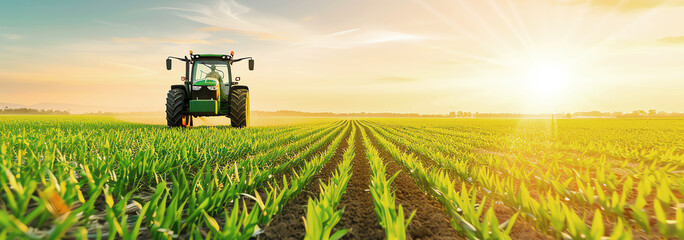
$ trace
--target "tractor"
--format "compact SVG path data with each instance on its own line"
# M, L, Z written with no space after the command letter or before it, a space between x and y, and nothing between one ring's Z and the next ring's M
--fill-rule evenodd
M248 59L248 66L250 71L254 69L254 61L251 57L247 57L235 59L233 50L230 54L194 54L191 50L188 55L182 58L170 56L166 59L166 69L171 71L173 58L185 62L185 76L180 78L184 84L172 85L167 95L166 104L166 118L168 127L189 127L193 125L193 118L204 116L227 116L230 120L232 127L246 127L249 121L249 90L247 86L238 84L240 77L232 78L231 67L233 63Z

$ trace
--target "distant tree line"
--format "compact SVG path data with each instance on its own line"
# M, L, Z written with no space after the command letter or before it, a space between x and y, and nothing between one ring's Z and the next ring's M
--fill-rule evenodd
M83 115L95 115L112 116L118 114L114 112L105 112L99 111L97 112L87 112Z
M636 110L630 113L625 113L617 111L615 112L609 112L593 111L585 112L545 114L532 114L510 113L482 113L476 112L476 113L457 111L459 112L451 112L446 116L456 118L552 118L550 117L559 118L636 118L663 118L684 117L684 113L672 112L656 111L654 108L647 111L643 110Z
M684 113L672 112L656 111L655 109L651 109L647 111L643 110L635 110L630 113L616 112L602 112L598 111L586 112L579 112L571 114L568 113L567 118L577 117L603 117L626 118L663 118L680 117L684 117Z
M428 116L415 113L368 113L364 112L356 113L344 113L322 112L306 112L296 111L283 110L274 112L268 111L251 111L252 116L257 117L424 117ZM446 117L443 115L430 115L437 117Z
M448 116L450 117L461 118L470 118L474 117L475 114L468 112L459 111L457 112L450 112Z
M653 109L648 111L637 110L630 113L614 112L605 112L595 111L587 112L565 113L528 114L518 113L488 113L457 111L451 112L447 114L428 114L406 113L369 113L365 112L355 113L312 112L290 111L286 110L276 111L251 111L252 117L379 117L410 118L553 118L621 118L656 118L679 117L684 117L684 113L669 112L659 112Z
M70 115L69 111L53 110L49 109L47 110L43 109L21 108L11 108L5 107L4 109L0 109L0 115Z
M569 118L665 118L684 117L684 113L657 111L654 108L647 111L643 110L636 110L630 113L616 112L607 112L595 111L585 112L545 114L500 113L486 113L457 111L446 114L428 114L406 113L369 113L365 112L355 113L311 112L291 111L285 110L272 112L266 111L251 111L253 117L379 117L410 118L513 118ZM10 108L6 107L0 110L0 115L70 115L70 111L36 109L28 108ZM96 112L86 113L86 115L115 115L115 112Z

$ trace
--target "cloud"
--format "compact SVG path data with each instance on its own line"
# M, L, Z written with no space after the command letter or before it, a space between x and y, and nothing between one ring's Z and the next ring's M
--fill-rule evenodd
M206 40L198 39L190 39L168 38L150 38L146 37L130 38L122 38L116 37L111 40L119 43L143 43L147 44L156 43L168 44L187 45L193 45L197 44L204 45L212 45L212 42Z
M594 6L612 7L622 11L626 11L647 9L659 7L670 6L684 6L684 1L678 0L677 1L671 0L572 0L568 1L566 0L562 1L558 0L556 1L559 2L573 4L590 4Z
M676 36L674 37L665 37L658 40L659 42L675 44L684 44L684 36Z
M233 44L238 43L230 39L219 39L218 41L225 43L229 43Z
M283 36L278 35L265 32L251 31L234 29L211 26L209 27L204 27L200 29L200 31L207 32L219 32L223 31L230 32L235 32L244 35L252 37L257 40L290 40L290 39Z
M208 26L200 30L208 32L221 31L229 31L252 37L258 40L290 40L290 37L283 36L282 32L298 32L302 30L301 27L286 19L279 18L272 16L260 16L249 8L232 0L214 1L207 4L190 4L183 8L171 7L167 7L153 8L157 10L167 10L178 16L185 18L189 20L204 24ZM246 13L253 13L249 15Z
M228 29L219 27L211 26L209 27L204 27L199 30L201 31L208 32L212 32L227 31L231 29Z
M100 20L94 20L94 22L105 25L111 27L116 27L121 28L121 27L129 29L136 29L138 28L132 25L118 23L114 23Z
M365 30L358 28L347 30L332 33L320 36L313 36L305 40L299 42L296 44L306 48L326 48L341 49L345 48L369 46L371 45L392 42L407 41L427 39L427 37L383 30Z
M128 64L124 63L112 62L108 62L106 63L110 64L127 68L133 69L145 76L147 76L157 74L157 71L150 70L150 69L135 65Z
M414 40L425 39L426 37L415 35L408 34L397 32L379 30L370 31L366 32L361 36L362 40L360 43L365 44L371 44L388 42L399 41L407 41Z
M375 80L379 81L388 82L408 82L415 81L418 79L406 77L393 76L389 76L387 77L378 78Z
M17 34L0 34L0 36L1 36L9 40L16 40L21 38L21 36Z
M202 23L208 26L199 29L204 32L216 32L223 31L232 32L251 37L256 40L280 41L294 44L303 48L346 48L364 46L389 42L416 40L426 38L424 37L400 32L381 30L366 30L358 28L322 35L304 27L299 23L313 19L312 15L300 20L292 20L255 11L232 0L224 1L215 1L208 4L191 4L183 8L170 7L154 8L160 10L169 10L174 14L192 21Z

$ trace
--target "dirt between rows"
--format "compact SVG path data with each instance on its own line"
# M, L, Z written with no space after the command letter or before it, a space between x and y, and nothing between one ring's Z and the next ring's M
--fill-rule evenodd
M293 173L293 171L287 171L285 172L276 174L268 181L273 185L282 186L283 182L282 181L283 177L289 179ZM240 208L242 208L242 203L244 203L245 207L251 212L254 206L256 206L256 202L250 197L240 195L236 198L240 204ZM263 200L267 199L268 185L267 183L263 183L257 190L257 192ZM333 139L325 143L318 149L311 154L310 157L318 155L322 153L333 143L334 137ZM226 217L222 214L218 214L213 216L217 221L221 227ZM224 206L224 212L231 212L234 206L232 203ZM200 227L200 231L203 232L204 236L210 231L204 227ZM310 146L306 146L301 149L294 152L286 153L287 154L295 154L299 153L303 149L305 149ZM302 162L291 167L296 169L304 163ZM188 235L181 235L181 240L190 236ZM263 239L262 234L257 235L257 239ZM282 165L285 161L277 163ZM245 194L252 195L255 193L247 193ZM284 159L276 158L280 161ZM287 184L291 184L289 180ZM344 143L340 143L341 146ZM317 139L313 141L320 140ZM331 157L331 161L333 160ZM302 224L303 227L303 221Z
M393 158L378 142L376 138L371 135L366 126L363 127L374 146L378 151L380 156L387 165L387 177L394 175L397 171L401 171L394 181L393 186L395 187L396 203L402 205L407 219L413 211L416 210L416 214L409 224L407 231L408 239L465 239L450 225L449 218L445 213L440 203L433 199L421 190L409 174L407 170L397 163Z
M350 229L343 239L383 239L385 235L374 209L373 199L369 189L371 174L369 162L365 154L365 149L362 142L361 130L356 123L357 130L354 144L355 148L355 157L352 164L353 174L348 184L347 189L340 202L339 206L344 208L344 212L340 221L337 226L341 229Z
M509 236L514 239L552 239L552 237L544 234L535 229L534 225L525 221L521 218L518 218L514 224ZM483 211L486 213L490 207L494 206L494 211L500 224L512 217L516 212L512 209L498 202L491 206L491 198L485 204ZM437 165L432 159L418 152L413 151L407 147L391 139L385 138L394 144L402 151L412 153L423 165L432 167ZM453 176L453 174L450 174L450 179L455 180L455 186L461 187L462 181L457 177ZM485 194L477 194L477 201L480 203ZM485 214L481 214L480 221L482 221ZM472 187L470 183L466 183L466 186ZM375 137L373 140L378 141Z
M282 186L283 175L289 180L293 172L292 169L296 169L299 170L299 167L305 164L306 161L315 156L317 156L325 152L335 140L336 136L332 136L328 141L324 143L321 147L310 154L308 158L301 161L291 166L290 170L286 170L282 172L274 174L270 179L271 183L275 185ZM271 161L277 165L285 164L289 160L287 157L282 156ZM312 145L310 144L293 152L286 153L289 157L290 153L293 157L303 152ZM326 137L328 135L324 135L319 138L314 140L312 143L316 142ZM344 127L346 126L341 126L343 129L337 134L346 134ZM340 145L345 144L341 142ZM337 131L336 129L332 132Z
M544 234L535 229L534 225L531 224L524 221L521 218L516 220L509 236L514 239L551 239L553 238ZM488 200L483 207L484 213L488 211L490 207L494 206L494 212L500 224L512 217L515 213L515 211L508 207L498 202L491 206L491 201ZM389 139L386 139L396 145L400 150L412 153L425 166L436 166L433 160L417 152L413 152L405 146ZM455 186L461 186L461 182L459 178L457 178L450 174L450 179L455 180ZM477 197L478 203L482 201L483 194L478 194ZM480 221L482 221L485 214L481 214ZM376 142L377 139L373 138Z
M610 235L614 230L617 219L615 215L608 213L597 203L591 205L587 205L575 202L569 202L565 201L566 205L583 218L586 225L591 226L596 209L601 209L604 226L604 235ZM655 192L646 197L647 206L643 209L649 217L651 232L649 235L635 223L631 223L631 226L634 239L658 239L662 237L657 230L657 221L652 203L656 200ZM536 181L532 181L528 188L530 195L535 199L539 199L539 193ZM634 186L626 199L628 203L634 203L638 197L636 180ZM495 154L500 156L507 160L511 166L516 166L509 154L488 151L483 153L490 154ZM663 209L668 219L674 219L676 214L676 208L667 208ZM632 214L633 210L629 208L625 208L625 217L628 219L633 219ZM577 191L579 190L575 182L571 182L568 188ZM622 195L622 185L615 189L618 195ZM533 171L535 170L524 166L517 166L528 170ZM678 199L683 199L675 192L673 192ZM531 160L533 158L528 156ZM482 153L483 151L477 151Z
M516 221L510 235L514 239L552 239L552 236L546 235L537 228L532 220L526 219L521 214ZM601 208L597 203L589 207L566 202L579 216L584 218L586 224L591 226L595 208ZM494 210L500 223L510 218L516 211L498 201L494 205ZM651 235L647 234L641 230L633 230L634 239L656 239L660 236L657 232L654 219L651 219ZM420 153L411 150L400 144L388 138L388 141L393 142L399 149L413 153L424 164L432 165L432 160L428 157ZM606 236L611 234L616 223L614 217L604 214L603 217ZM533 185L528 186L528 190L533 198L538 199L537 188L533 181ZM456 180L456 185L460 186L464 181L450 173L451 179ZM645 210L652 218L654 216L653 209L647 207ZM473 187L479 186L479 184L465 182L466 186ZM647 202L652 203L655 194L652 194L647 198ZM477 199L479 203L485 194L479 193ZM490 206L490 202L487 201L484 211L486 212ZM631 210L627 210L626 216L631 217ZM669 219L674 218L674 213L668 214ZM631 195L637 195L634 190ZM635 229L636 225L631 227ZM635 198L631 196L627 198Z
M317 198L320 194L320 181L326 181L331 177L337 166L342 160L344 151L346 150L348 144L346 140L349 136L349 132L342 132L342 134L346 134L332 157L319 173L315 175L303 191L295 198L291 200L285 205L280 213L275 215L271 221L264 228L264 232L258 236L258 239L303 239L306 232L304 221L302 217L306 216L306 209L309 198ZM334 229L333 233L338 230Z

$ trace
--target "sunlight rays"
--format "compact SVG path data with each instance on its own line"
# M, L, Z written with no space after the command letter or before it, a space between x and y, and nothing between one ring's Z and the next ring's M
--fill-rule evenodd
M462 8L466 9L466 11L470 19L474 19L471 21L477 24L488 34L495 40L495 42L503 48L505 48L510 51L513 51L514 48L506 41L501 38L498 33L497 34L484 18L473 13L475 12L468 3L462 0L457 0L458 5Z
M531 46L529 39L525 39L517 29L513 26L511 22L503 13L501 9L497 4L492 1L494 0L488 0L487 2L490 7L497 13L497 15L502 22L504 22L509 29L516 37L525 48L527 50L529 50Z
M479 77L491 82L498 82L505 86L513 87L512 91L518 91L528 93L520 96L532 105L549 105L548 111L560 110L556 106L564 106L573 101L581 105L591 104L575 90L589 87L591 76L599 68L591 63L604 60L602 52L610 50L610 45L616 37L639 22L652 16L666 1L659 2L652 7L628 13L638 17L618 21L618 27L615 21L617 14L626 14L624 8L627 0L619 0L613 5L608 6L598 5L590 1L556 2L529 1L525 3L515 3L511 0L501 2L492 0L488 0L477 6L472 2L459 0L446 5L451 7L440 6L420 1L415 1L433 17L455 30L459 37L463 37L468 41L470 46L477 46L481 48L434 47L442 52L484 62L492 65L491 71L481 71ZM599 19L594 23L589 19ZM533 5L535 9L526 8Z
M432 14L432 15L459 32L459 33L464 34L464 36L471 40L476 44L484 49L491 49L491 46L483 44L484 40L480 38L455 22L429 5L419 0L414 1L419 4L422 8ZM489 51L495 55L496 51ZM486 58L485 56L480 58Z
M618 34L628 29L641 20L646 18L652 15L657 8L653 8L644 11L643 13L633 20L614 31L606 36L603 40L586 46L586 50L584 50L585 54L583 55L587 56L592 53L594 53L600 50L611 42L607 40L612 40Z

